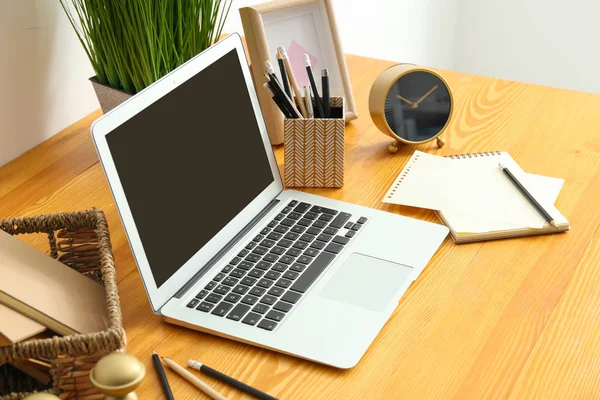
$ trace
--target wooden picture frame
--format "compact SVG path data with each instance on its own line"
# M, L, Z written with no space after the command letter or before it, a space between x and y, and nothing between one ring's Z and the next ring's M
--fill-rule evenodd
M322 94L320 77L322 68L328 68L331 97L344 97L346 111L344 120L347 122L357 118L356 108L344 55L339 37L331 0L277 0L239 9L251 63L252 74L265 120L272 144L280 144L284 142L283 125L283 115L265 90L261 87L264 82L264 61L270 60L276 71L277 76L280 77L276 56L276 48L282 45L286 47L296 77L300 86L308 79L302 58L304 53L309 53L319 93Z

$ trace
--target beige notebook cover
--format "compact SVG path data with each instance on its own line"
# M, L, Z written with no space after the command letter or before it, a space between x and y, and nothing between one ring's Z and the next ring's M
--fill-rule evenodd
M0 346L7 346L30 338L46 330L46 327L15 311L5 306L0 304Z
M102 286L0 229L0 291L0 303L5 305L56 332L63 335L98 332L106 329L108 321L105 291Z

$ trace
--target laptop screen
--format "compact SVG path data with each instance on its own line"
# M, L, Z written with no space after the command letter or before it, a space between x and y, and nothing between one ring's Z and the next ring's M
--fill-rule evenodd
M233 50L106 135L106 139L150 266L157 288L163 284L234 217L274 181L270 166L236 51Z

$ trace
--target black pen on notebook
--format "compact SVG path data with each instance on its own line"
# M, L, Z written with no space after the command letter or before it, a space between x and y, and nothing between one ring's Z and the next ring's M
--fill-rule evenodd
M324 118L324 113L322 104L311 67L310 58L308 54L305 54L304 57L306 69L312 91L312 94L315 100L316 108L314 113L316 118Z
M204 373L225 383L249 394L261 400L277 400L276 398L235 379L228 376L205 365L197 361L193 360L188 360L188 366L193 369L197 370Z
M329 77L327 69L322 69L322 82L323 102L323 106L324 118L329 118L331 117L330 94Z
M527 199L545 219L550 225L559 230L559 228L555 220L531 194L527 190L510 171L504 164L500 163L499 162L498 166L517 188Z
M285 65L283 59L279 50L277 50L277 57L280 73L283 86L285 92L287 96L291 98L293 97L290 90L290 86L288 80Z

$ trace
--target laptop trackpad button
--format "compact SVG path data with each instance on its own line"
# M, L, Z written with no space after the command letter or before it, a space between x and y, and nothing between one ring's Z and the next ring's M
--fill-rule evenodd
M343 302L370 310L379 312L385 309L398 290L409 277L414 268L408 266L354 252L325 286L320 294L325 297Z

